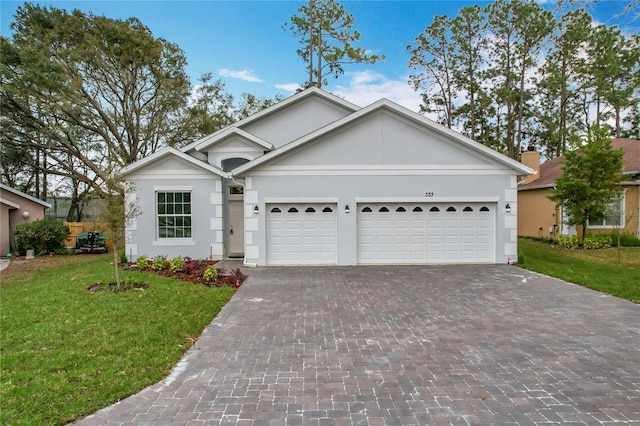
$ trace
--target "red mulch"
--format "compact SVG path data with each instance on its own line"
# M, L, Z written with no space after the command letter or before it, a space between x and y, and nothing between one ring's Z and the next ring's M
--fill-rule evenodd
M125 265L128 269L155 273L163 276L172 278L197 284L202 284L209 287L216 286L214 287L229 286L237 288L245 281L248 276L241 272L239 268L228 271L223 268L218 268L218 278L214 281L206 281L203 276L206 269L211 265L215 265L218 261L204 260L195 260L187 259L181 271L175 272L171 271L169 266L162 269L158 270L152 268L152 261L149 261L149 266L142 269L140 269L136 263L129 263Z

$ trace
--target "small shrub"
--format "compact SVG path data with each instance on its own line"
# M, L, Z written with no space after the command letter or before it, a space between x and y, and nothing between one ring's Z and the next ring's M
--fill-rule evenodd
M205 270L203 274L203 278L207 281L215 281L218 277L218 271L215 265L209 265Z
M152 269L157 270L163 270L167 268L170 264L170 263L166 256L162 255L155 257L152 264Z
M180 272L183 268L185 264L185 259L181 256L177 256L170 261L170 268L171 272Z
M139 269L144 269L148 267L149 265L149 261L147 255L143 254L142 253L136 260L136 264Z
M181 272L185 273L189 273L195 270L199 267L199 263L197 262L193 262L189 261L182 266Z
M70 230L62 221L51 218L46 218L31 222L20 224L16 226L15 234L19 252L23 254L28 250L33 249L36 254L49 253L59 253L65 251L65 242L70 234Z
M587 235L582 242L582 247L585 249L600 249L607 248L611 247L611 239L610 235L602 234L597 235Z
M579 247L579 243L578 239L576 235L559 235L558 240L558 245L563 248L570 249L574 249Z
M623 247L640 247L640 240L631 233L621 233L620 238L620 245ZM618 246L618 236L616 231L611 232L611 241L613 246Z
M119 252L119 262L122 264L126 264L128 261L125 250L124 249Z

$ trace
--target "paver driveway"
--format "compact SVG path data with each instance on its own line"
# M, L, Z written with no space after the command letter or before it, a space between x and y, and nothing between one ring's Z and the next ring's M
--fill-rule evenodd
M466 266L409 266L262 268L248 271L251 276L166 380L81 421L82 425L115 424L320 425L539 424L545 423L588 424L640 423L640 306L508 265Z

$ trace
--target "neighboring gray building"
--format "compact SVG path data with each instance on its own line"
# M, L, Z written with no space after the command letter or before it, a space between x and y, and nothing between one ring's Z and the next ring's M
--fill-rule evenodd
M211 258L240 257L248 266L317 264L338 265L375 264L506 263L517 259L517 176L530 174L533 170L457 133L385 99L362 109L322 90L310 88L179 150L169 147L127 167L122 172L134 189L127 196L136 199L142 214L127 225L127 254L134 259L140 254Z

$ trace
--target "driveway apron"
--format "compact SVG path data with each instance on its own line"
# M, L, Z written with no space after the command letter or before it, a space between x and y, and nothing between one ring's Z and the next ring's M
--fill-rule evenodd
M640 305L507 265L461 265L451 266L276 267L248 269L249 277L167 379L78 422L82 425L123 424L156 425L334 425L529 424L555 423L572 424L640 424Z

